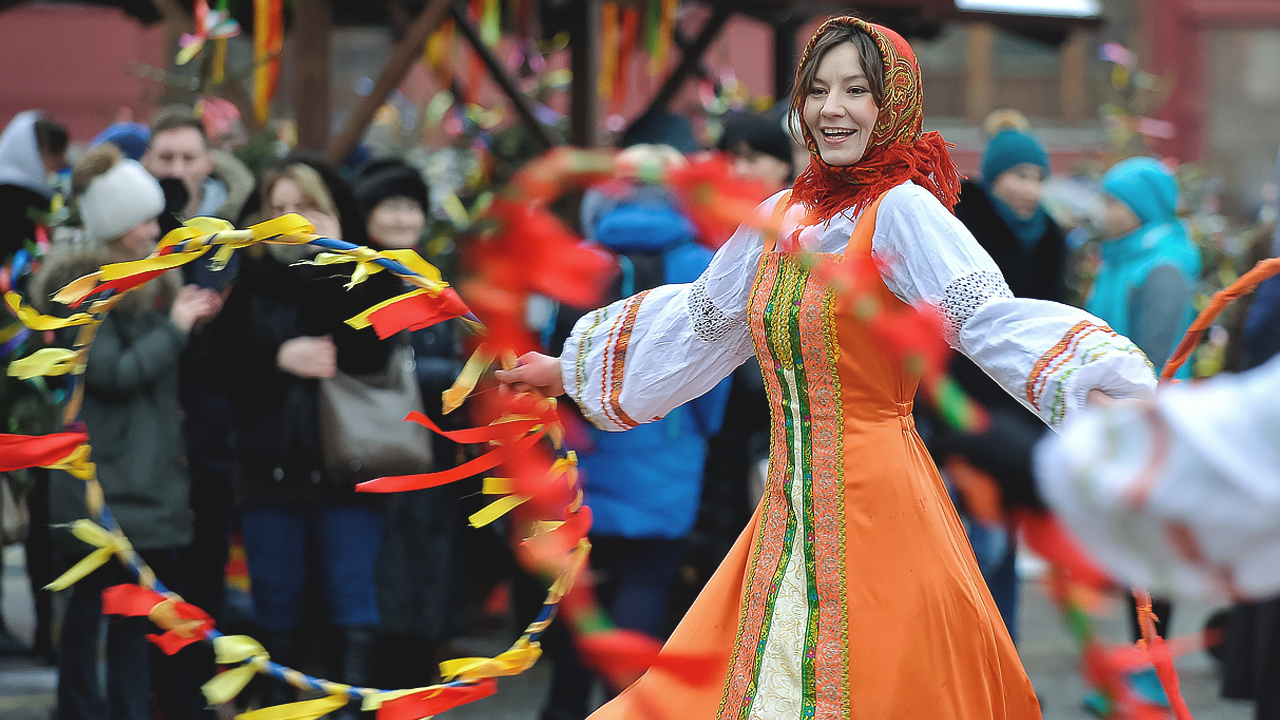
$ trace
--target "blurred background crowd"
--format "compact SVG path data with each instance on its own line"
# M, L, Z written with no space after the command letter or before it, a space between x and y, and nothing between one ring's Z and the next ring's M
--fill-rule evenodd
M299 0L264 52L258 3L0 3L0 285L50 314L68 314L50 295L103 263L145 257L164 233L197 216L220 218L239 227L297 211L327 236L381 249L414 249L455 279L476 217L516 168L555 142L615 147L642 165L678 165L705 152L723 152L768 195L788 186L809 161L780 106L796 46L819 16L785 3L758 3L738 14L719 4L509 3L474 2L423 21L438 3L388 2L377 11ZM324 380L392 372L410 356L414 399L443 428L471 426L465 408L444 417L440 401L472 348L463 326L444 323L383 342L341 321L398 292L399 280L383 272L348 292L342 275L302 250L273 244L170 271L112 312L89 356L83 417L110 507L134 545L164 583L210 613L223 631L252 633L279 662L350 684L409 688L429 683L459 636L520 628L536 613L545 587L518 571L502 522L473 530L466 518L484 505L479 477L427 490L369 498L352 490L359 473L325 464ZM1235 3L1236 16L1213 16L1214 3L1070 2L1054 12L991 8L945 15L890 1L855 8L908 34L924 66L927 118L953 142L966 180L957 215L996 260L1015 295L1080 304L1135 341L1159 368L1206 299L1260 259L1277 255L1280 13L1271 3ZM763 384L753 360L703 398L654 423L620 434L589 431L574 439L594 514L592 572L602 601L618 625L664 638L745 526L761 494L770 428ZM157 660L145 618L104 621L100 590L129 578L110 564L63 593L37 592L35 636L19 639L0 622L0 654L33 656L58 667L57 718L187 718L207 714L198 686L215 672L211 651L198 645ZM1044 426L967 361L955 359L951 373L993 416L989 430L967 435L922 411L921 431L952 486L984 574L1016 640L1020 564L1013 512L1039 506L1029 459ZM637 177L621 177L559 201L561 218L617 261L610 300L698 276L723 238L701 238L670 193ZM62 525L85 514L80 482L58 471L25 471L0 477L1 542L23 545L31 587L41 588L86 552ZM1218 616L1224 695L1259 700L1258 717L1280 718L1280 622L1275 601L1225 609ZM1197 378L1256 366L1280 350L1280 286L1273 282L1223 315L1184 372ZM554 671L546 699L527 699L549 720L583 719L601 692L562 633L545 640ZM0 395L9 434L56 432L67 393L56 380L4 378ZM586 310L534 301L526 316L553 355ZM24 331L9 317L0 333L5 362L70 338ZM477 449L431 438L430 469L455 468ZM257 706L287 702L294 691L265 681L244 700ZM279 61L279 92L251 76ZM580 4L604 31L583 33Z

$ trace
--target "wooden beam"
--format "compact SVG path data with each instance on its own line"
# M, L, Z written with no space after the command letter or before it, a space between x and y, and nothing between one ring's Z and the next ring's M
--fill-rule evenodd
M774 97L775 101L788 97L796 74L799 59L797 51L796 36L802 24L802 19L793 16L789 16L773 24L774 36Z
M967 27L967 52L965 72L965 110L967 122L979 126L995 107L995 82L993 62L993 51L995 36L995 29L993 25L983 22L974 22Z
M537 118L528 100L521 92L507 70L484 42L475 28L457 5L450 5L450 12L458 29L488 70L490 75L511 102L523 123L548 150L559 144L550 134L547 129Z
M371 91L352 112L341 132L331 139L326 150L326 157L332 162L340 162L347 158L357 145L369 123L389 95L403 80L420 56L422 47L430 34L437 27L454 0L430 0L420 13L403 38L393 46L391 56Z
M688 77L701 61L702 57L734 12L730 2L721 2L716 5L712 15L703 27L687 52L682 53L681 61L668 77L644 114L665 108L670 101L683 86Z
M1089 44L1089 32L1080 28L1073 28L1062 48L1060 56L1060 115L1063 121L1070 125L1078 125L1085 120L1088 114L1085 78Z
M573 13L570 28L571 69L572 73L571 118L571 144L580 147L591 148L598 144L600 119L599 96L597 84L600 68L600 39L601 13L599 0L576 0L581 12Z
M332 0L296 0L293 33L293 106L299 147L308 150L322 150L329 139L332 107L331 102L331 79L330 46L334 26Z

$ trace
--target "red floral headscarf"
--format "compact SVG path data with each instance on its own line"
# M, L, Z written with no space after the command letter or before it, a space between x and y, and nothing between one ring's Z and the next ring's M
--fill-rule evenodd
M828 31L839 26L855 28L868 34L876 43L884 62L885 88L878 118L862 158L856 163L848 166L832 166L822 160L809 128L799 121L812 162L795 182L792 198L811 212L815 221L824 222L847 208L859 212L888 189L912 180L930 191L950 210L958 200L960 177L948 150L948 145L937 131L923 134L923 95L919 67L914 53L904 38L888 28L849 16L831 18L820 26L805 49L799 67L805 66L818 39Z

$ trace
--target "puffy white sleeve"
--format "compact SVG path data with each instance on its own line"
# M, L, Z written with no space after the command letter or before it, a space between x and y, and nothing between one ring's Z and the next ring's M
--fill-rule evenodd
M879 208L872 250L881 267L883 280L893 293L910 305L924 301L940 309L949 343L972 360L1017 399L1055 429L1084 405L1089 391L1098 389L1115 398L1149 397L1157 381L1150 362L1133 343L1090 314L1073 307L1047 301L1014 298L996 264L965 227L926 190L912 183L890 190Z
M561 370L565 389L592 423L604 430L621 431L661 418L679 405L703 395L754 354L747 317L751 291L763 248L760 231L742 226L714 256L708 267L694 283L665 285L632 296L585 315L577 322L561 353ZM780 194L763 203L758 212L769 213Z
M1049 437L1037 448L1035 467L1041 494L1090 552L1120 579L1163 596L1266 598L1280 592L1280 402L1280 357L1250 372L1162 388L1152 403L1125 403L1086 410L1059 435Z

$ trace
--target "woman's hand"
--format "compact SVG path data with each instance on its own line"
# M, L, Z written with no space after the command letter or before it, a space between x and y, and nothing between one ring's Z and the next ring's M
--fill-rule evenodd
M277 354L277 366L283 371L302 378L315 379L323 379L332 378L336 373L336 347L330 335L321 337L300 337L291 339L281 344Z
M519 358L517 366L510 370L499 370L494 376L503 386L518 392L533 392L549 397L557 397L565 393L561 371L561 363L559 358L537 353L528 353Z
M186 285L179 290L170 308L169 318L173 325L185 333L190 332L194 326L215 316L222 306L222 298L214 291L200 288L194 285Z
M1086 406L1093 407L1107 407L1114 404L1116 400L1101 390L1094 389L1089 391L1086 397Z

